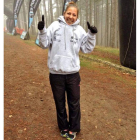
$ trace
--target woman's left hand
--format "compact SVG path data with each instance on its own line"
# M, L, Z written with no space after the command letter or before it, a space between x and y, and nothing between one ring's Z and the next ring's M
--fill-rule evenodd
M92 33L97 33L98 31L96 27L94 26L95 27L91 26L90 25L88 21L87 23L88 28L91 32Z

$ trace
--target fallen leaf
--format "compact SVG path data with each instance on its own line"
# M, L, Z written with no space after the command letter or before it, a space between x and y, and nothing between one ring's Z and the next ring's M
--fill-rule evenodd
M94 127L97 129L97 126Z
M18 133L22 133L24 131L22 130L18 130Z
M11 115L9 115L9 118L14 117Z

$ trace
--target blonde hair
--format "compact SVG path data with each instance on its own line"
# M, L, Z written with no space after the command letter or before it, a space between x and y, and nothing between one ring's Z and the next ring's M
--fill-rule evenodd
M77 17L79 13L79 10L75 2L71 1L72 2L69 2L64 12L65 12L71 7L73 7L77 9Z

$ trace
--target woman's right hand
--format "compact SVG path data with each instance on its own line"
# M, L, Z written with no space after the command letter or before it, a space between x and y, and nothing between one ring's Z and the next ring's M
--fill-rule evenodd
M39 30L43 30L43 29L45 25L44 19L44 15L42 15L42 21L39 21L38 24L38 28Z

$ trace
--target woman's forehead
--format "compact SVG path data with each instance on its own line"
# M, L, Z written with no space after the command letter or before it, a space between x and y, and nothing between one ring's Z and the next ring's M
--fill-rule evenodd
M69 7L66 12L70 11L73 12L77 12L77 8L75 7Z

